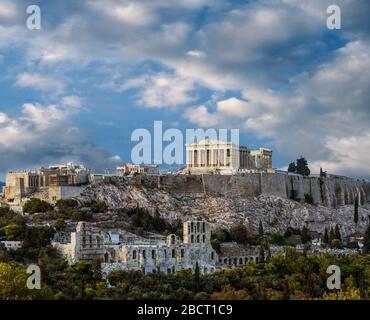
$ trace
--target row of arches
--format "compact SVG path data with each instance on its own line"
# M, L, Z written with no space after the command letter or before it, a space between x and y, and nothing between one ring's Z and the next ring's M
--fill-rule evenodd
M141 255L143 259L147 259L148 255L149 254L150 254L150 258L153 260L157 259L160 255L158 254L158 250L154 249L148 250L144 249L142 250L138 250L134 249L133 251L132 249L132 258L133 260L137 260L141 253ZM169 250L169 252L165 249L163 251L163 255L166 260L168 257L168 252L169 254L170 253L169 257L171 258L175 258L179 257L184 258L185 254L185 250L186 249L182 248L179 250L177 250L173 248L174 249Z
M237 257L224 257L219 259L219 262L223 264L231 267L232 266L239 266L244 265L248 263L248 261L253 261L256 263L258 263L258 259L259 260L257 256L248 256L250 257L244 256L241 256Z
M191 243L205 243L206 241L206 236L203 234L202 236L198 234L197 236L196 234L196 238L192 233L191 238Z

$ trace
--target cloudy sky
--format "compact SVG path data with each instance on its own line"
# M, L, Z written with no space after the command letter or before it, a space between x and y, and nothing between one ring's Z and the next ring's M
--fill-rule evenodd
M241 142L251 148L263 146L274 149L274 167L282 168L301 155L307 158L313 171L317 172L320 166L333 173L370 178L370 1L366 0L169 0L128 1L124 0L78 0L48 1L0 0L0 178L7 170L34 167L51 163L71 160L82 162L101 171L131 159L131 132L137 128L153 129L153 120L162 120L165 128L240 128ZM334 2L342 8L342 29L333 31L326 28L326 8ZM26 29L26 7L31 4L40 5L42 12L42 30Z

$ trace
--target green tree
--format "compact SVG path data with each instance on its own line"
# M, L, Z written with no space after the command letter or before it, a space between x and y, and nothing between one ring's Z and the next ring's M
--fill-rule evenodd
M49 203L43 200L36 198L32 198L26 202L23 207L23 211L27 213L32 214L40 212L41 213L49 211L51 211L53 208Z
M281 235L277 233L272 233L271 236L271 242L272 244L281 245L285 245L286 243L286 239Z
M196 284L199 284L200 274L200 270L199 265L197 260L195 267L194 274L194 280Z
M335 239L338 239L341 243L342 241L342 239L339 226L337 225L339 224L336 224L334 232L335 236Z
M220 243L218 239L212 239L211 242L212 248L218 253L220 253L221 249L221 247Z
M295 162L293 162L289 164L288 168L288 172L290 172L294 173L298 170L297 169Z
M262 238L264 237L264 230L263 225L261 219L259 222L259 237Z
M10 241L13 240L19 240L24 237L23 236L24 231L22 226L21 226L17 224L13 223L6 226L1 229L1 232L5 234L6 239Z
M231 228L230 232L231 238L234 241L241 244L245 244L246 243L248 238L247 231L246 227L241 223L239 223L237 224Z
M328 244L329 244L329 237L327 228L325 227L323 239L323 243Z
M13 264L4 263L0 263L0 300L26 300L30 299L30 292L27 288L26 284L27 280L27 275L26 270L17 266Z
M330 243L335 239L335 235L334 228L332 227L330 228L329 239L329 243Z
M90 206L91 211L95 213L103 213L107 211L108 207L105 201L103 200L95 200Z
M303 157L302 157L298 159L297 158L296 165L296 172L304 176L309 176L310 174L310 170L308 166L307 160Z
M311 241L311 237L309 233L309 231L305 225L302 229L301 234L301 241L304 245L305 244L310 241Z
M259 250L259 263L264 263L265 261L265 254L264 249L262 245L260 245Z
M367 229L364 236L363 243L363 253L366 254L370 253L370 223L369 221Z
M342 247L341 241L338 239L333 239L331 243L331 246L332 248L341 249Z
M77 200L73 199L61 199L56 202L57 209L58 208L61 212L75 209L78 207L78 203Z
M305 201L306 203L310 204L314 204L314 200L311 194L306 193L305 195L304 193Z
M54 223L54 227L57 231L61 231L65 230L65 229L67 225L63 218L61 218L57 219Z

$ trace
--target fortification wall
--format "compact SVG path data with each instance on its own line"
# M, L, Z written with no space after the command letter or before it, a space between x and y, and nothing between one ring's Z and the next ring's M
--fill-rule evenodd
M124 181L130 184L140 185L150 189L155 188L171 193L178 194L207 194L217 196L229 196L250 197L257 196L261 194L275 195L285 198L294 198L299 201L305 201L305 195L311 195L314 204L321 204L330 207L334 207L345 204L353 204L357 196L363 205L363 203L370 200L370 183L363 181L330 177L326 178L312 177L303 177L299 175L290 175L282 173L248 173L240 175L217 175L213 174L195 175L173 175L124 177Z

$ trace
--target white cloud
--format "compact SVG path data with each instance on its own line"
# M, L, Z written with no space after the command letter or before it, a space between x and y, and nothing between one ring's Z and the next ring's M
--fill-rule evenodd
M71 124L71 116L76 112L76 108L66 108L60 105L52 105L44 106L39 104L27 103L22 106L20 115L12 117L4 113L0 112L0 152L2 156L0 160L0 170L3 172L10 169L25 168L32 168L41 164L45 164L62 161L75 161L82 162L94 168L104 168L117 161L117 157L113 157L107 152L101 149L94 147L84 132L79 128Z
M71 95L73 96L66 96L61 99L61 103L62 105L76 108L80 108L82 106L82 102L80 97L75 95Z
M253 106L246 101L238 99L234 97L228 99L219 101L217 103L217 111L227 116L236 117L244 117L255 112Z
M161 1L81 1L77 4L71 0L64 16L58 12L59 20L41 33L30 33L18 23L12 25L9 19L0 21L0 48L20 48L25 54L28 73L19 75L17 85L21 87L33 87L49 93L55 91L70 96L61 80L64 72L97 65L112 67L119 76L110 78L104 85L105 90L139 89L138 103L153 108L185 106L203 97L203 92L197 95L196 90L201 86L212 91L218 99L200 102L184 111L184 117L190 121L205 126L223 125L230 123L243 129L257 139L268 136L280 154L290 156L299 153L309 153L313 161L331 161L335 151L327 141L339 148L348 137L356 137L356 142L367 135L370 116L368 105L370 86L366 71L370 69L369 8L367 1L337 0L343 11L343 23L350 20L340 32L335 33L339 44L350 41L345 47L333 53L324 36L326 29L326 8L331 0L269 0L251 1L235 6L230 2L219 0ZM194 19L205 4L208 8L206 21L194 23ZM141 73L133 79L121 72L138 65ZM80 103L76 100L67 97L63 105L71 107ZM14 123L15 119L5 114L0 125ZM49 5L50 16L64 6ZM228 90L239 93L234 97L225 99ZM16 126L12 128L16 135L20 128ZM96 23L91 24L92 17L96 18ZM345 167L350 170L349 162Z
M22 88L29 87L37 89L44 91L52 91L55 93L60 94L64 89L64 85L60 81L48 76L40 74L34 73L35 74L27 73L22 73L17 76L16 86L17 84L17 86Z
M174 107L192 102L196 97L191 93L194 89L194 84L192 80L165 73L160 73L158 74L146 77L141 77L128 80L121 88L124 90L140 87L140 91L138 100L143 106L155 108Z
M9 1L2 0L0 4L0 18L5 19L15 17L17 14L17 8L15 4L13 2Z
M112 156L109 158L111 162L117 163L121 163L122 161L121 157L119 155L115 155L113 156Z
M217 125L221 123L222 119L220 118L219 114L213 113L209 113L207 107L203 105L196 107L187 108L184 113L184 117L191 122L196 124L202 127L212 127Z
M204 58L206 55L206 53L202 51L195 50L191 50L186 53L186 54L191 57L198 58Z
M123 23L128 25L141 27L149 25L156 21L157 18L153 6L148 5L139 2L135 2L117 3L117 1L107 1L103 2L99 1L100 2L92 2L93 6L95 7L100 11L105 11L109 15L117 19Z
M338 139L334 137L328 138L325 143L326 147L332 151L332 156L328 159L318 160L311 163L312 168L317 172L319 172L319 168L321 167L331 173L350 175L357 177L368 177L369 173L370 153L366 151L370 150L370 132L362 136L352 136Z

